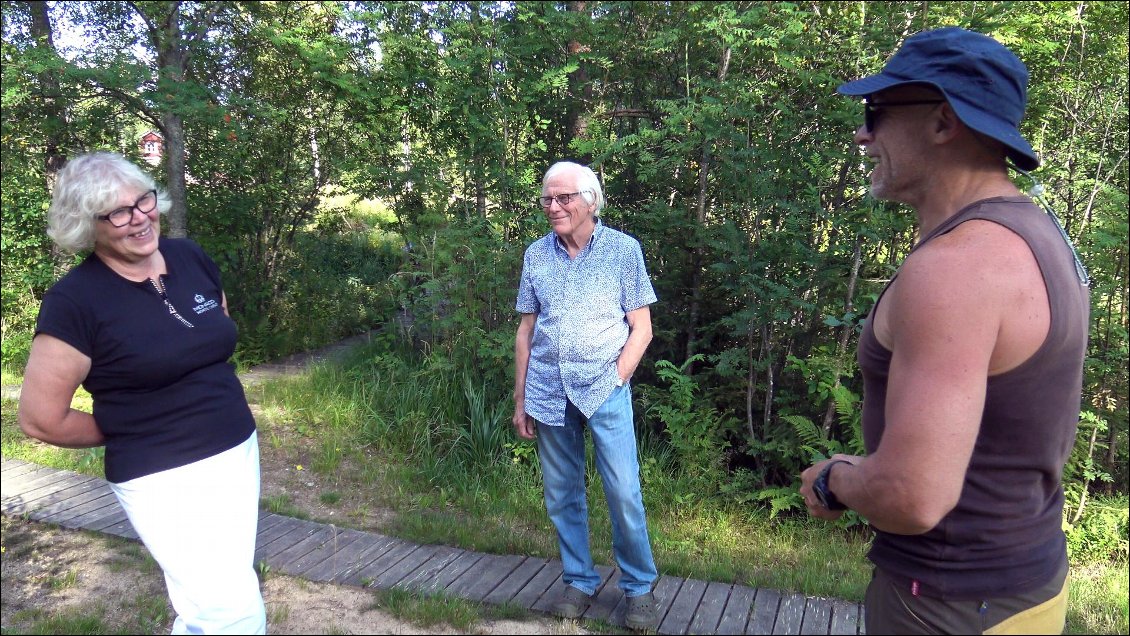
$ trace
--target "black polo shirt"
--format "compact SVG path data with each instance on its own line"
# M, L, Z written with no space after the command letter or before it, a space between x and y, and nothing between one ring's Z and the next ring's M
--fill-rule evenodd
M133 282L115 273L93 253L54 285L43 298L35 332L57 337L91 358L91 368L82 385L92 394L94 419L106 439L105 469L107 481L116 483L181 466L221 453L245 441L256 427L230 358L237 342L236 324L222 311L222 288L218 268L197 244L189 240L160 238L159 246L169 274L163 279L168 305L150 282Z

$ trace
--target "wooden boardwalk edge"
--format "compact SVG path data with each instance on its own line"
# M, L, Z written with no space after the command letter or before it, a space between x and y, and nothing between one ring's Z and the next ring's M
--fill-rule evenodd
M564 589L560 560L525 556L486 554L439 545L421 545L386 536L260 511L255 558L277 572L314 581L378 588L399 588L454 596L477 602L515 605L546 614ZM654 587L660 611L658 634L864 634L863 606L859 603L744 586L662 575ZM0 509L4 514L71 528L97 531L137 541L136 533L104 480L4 457L0 466ZM623 627L626 602L617 585L619 569L600 565L603 582L584 618Z

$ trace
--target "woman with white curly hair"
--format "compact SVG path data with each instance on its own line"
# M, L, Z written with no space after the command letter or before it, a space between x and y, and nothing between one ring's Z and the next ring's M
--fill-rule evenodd
M52 287L43 298L21 393L18 423L27 435L53 445L70 448L105 446L105 476L138 534L162 568L175 612L173 634L265 634L265 609L253 566L260 482L256 425L230 359L236 344L236 325L229 316L218 267L194 241L160 237L160 217L171 203L149 175L117 153L97 152L74 157L59 173L48 215L48 234L62 251L91 253ZM93 414L71 409L71 400L80 384L93 396Z

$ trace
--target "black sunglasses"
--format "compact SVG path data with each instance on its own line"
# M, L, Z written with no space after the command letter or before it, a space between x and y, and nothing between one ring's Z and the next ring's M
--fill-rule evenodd
M884 102L876 103L864 102L864 124L865 130L869 133L873 133L877 124L879 116L883 109L890 107L936 104L944 103L947 100L934 99L936 100L919 100L896 102Z

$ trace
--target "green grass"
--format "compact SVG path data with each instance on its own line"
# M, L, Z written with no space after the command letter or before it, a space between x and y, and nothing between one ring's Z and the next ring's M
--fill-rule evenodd
M0 450L5 458L22 460L61 469L104 478L103 456L104 452L102 447L85 449L65 449L49 445L29 438L20 431L18 424L18 401L5 399L0 410ZM90 413L92 408L90 395L80 388L72 403L72 407Z
M283 494L264 497L260 501L260 507L266 510L276 514L302 519L309 519L309 515L297 507L292 503L289 495Z
M102 616L106 609L99 605L94 606L69 608L62 611L49 613L42 610L28 610L17 612L13 615L13 621L30 626L25 629L14 629L5 627L4 634L19 634L86 635L115 633L114 628L103 620ZM139 631L132 633L144 633Z
M375 590L373 604L370 609L380 609L402 620L424 627L431 627L437 625L448 625L464 633L469 633L486 614L480 605L466 600L444 596L433 596L397 588Z
M1116 565L1106 563L1083 566L1073 566L1070 575L1070 590L1066 634L1127 634L1130 621L1130 586L1126 561Z

